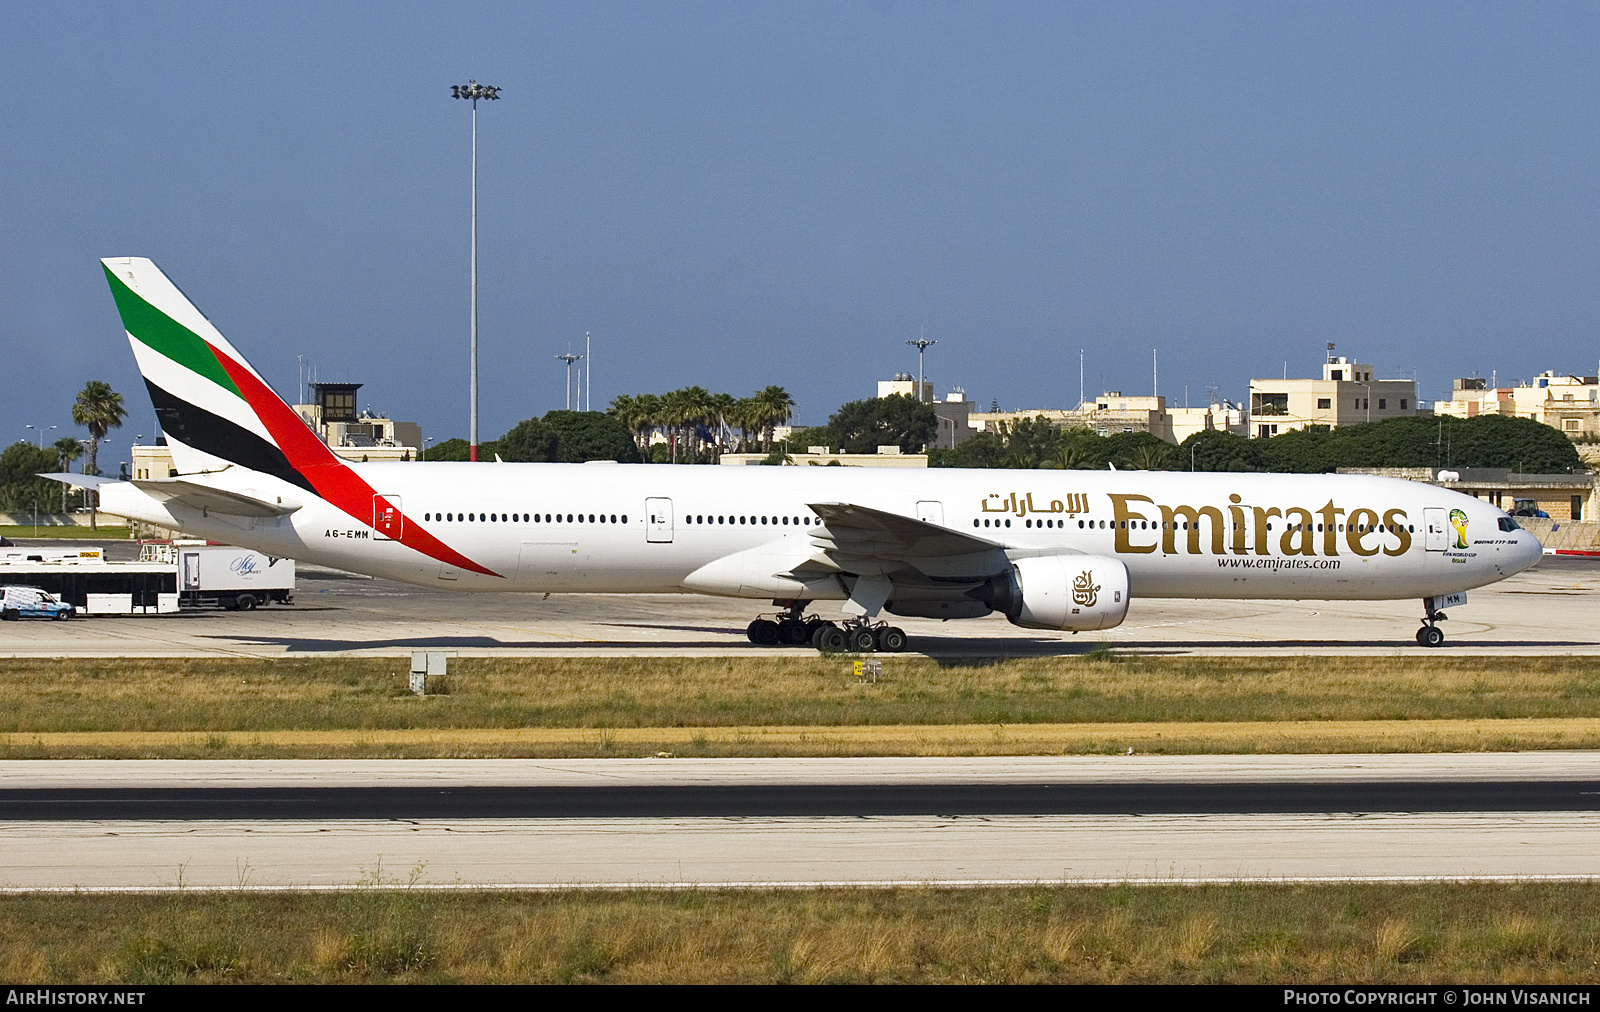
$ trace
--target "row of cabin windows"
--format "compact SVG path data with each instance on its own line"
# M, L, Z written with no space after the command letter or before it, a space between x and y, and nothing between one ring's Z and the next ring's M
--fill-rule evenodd
M585 514L575 514L459 513L448 512L444 513L424 513L424 521L462 522L555 523L629 523L628 515Z
M580 514L424 513L424 521L441 520L445 522L619 523L628 524L628 515ZM816 517L723 516L693 515L685 517L687 523L702 525L709 524L790 525L815 524ZM1158 529L1190 530L1189 522L1120 521L1121 529ZM1116 521L1077 520L1078 529L1106 529L1109 525L1114 529L1119 525ZM1387 525L1349 525L1358 533L1372 532L1389 533L1400 528ZM1030 518L1024 522L1029 527L1065 528L1066 522L1052 519L1037 521ZM1287 525L1286 530L1324 531L1324 524ZM985 518L981 522L981 527L1011 527L1011 520L993 520ZM1346 532L1346 524L1328 525L1329 530ZM1405 525L1406 533L1414 533L1414 525ZM1270 532L1275 526L1269 521L1264 528ZM980 521L974 518L973 527L980 527ZM1233 529L1240 529L1241 525L1233 524Z
M1121 529L1155 529L1190 530L1190 522L1120 521ZM1372 532L1381 533L1391 533L1402 529L1408 533L1414 533L1414 525L1395 526L1381 525L1349 525L1358 533ZM1119 522L1102 520L1077 520L1078 529L1117 529ZM1066 521L1049 520L1035 521L1030 518L1024 522L1029 527L1065 527ZM1287 525L1285 530L1324 532L1324 524L1309 524ZM1012 521L982 519L981 526L1010 527ZM1329 530L1345 533L1347 524L1328 525ZM1274 525L1269 521L1264 527L1269 532L1274 530ZM973 527L980 527L980 520L974 518ZM1241 524L1232 524L1233 529L1243 529Z
M786 525L798 526L817 523L815 517L739 516L686 515L686 523L700 525L713 524Z

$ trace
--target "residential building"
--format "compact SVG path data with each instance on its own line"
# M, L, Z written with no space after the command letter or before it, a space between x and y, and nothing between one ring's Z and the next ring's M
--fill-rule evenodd
M1435 413L1467 418L1489 413L1533 419L1557 429L1573 439L1600 439L1600 377L1568 375L1548 371L1540 374L1532 382L1506 387L1491 387L1482 378L1472 377L1455 379L1451 399L1435 402Z
M1205 407L1187 408L1169 408L1173 442L1180 444L1191 436L1204 431L1222 430L1242 436L1249 436L1249 421L1248 412L1240 406L1224 400Z
M1163 396L1127 396L1118 391L1107 391L1094 400L1086 401L1076 409L1034 409L1030 410L974 412L969 413L971 427L976 431L998 432L1001 425L1014 425L1017 421L1041 417L1060 428L1086 427L1103 436L1129 432L1148 432L1168 442L1175 443L1173 420Z
M1263 438L1316 425L1338 426L1364 423L1422 413L1416 398L1415 381L1410 379L1375 380L1372 365L1330 355L1324 364L1322 378L1252 379L1250 387L1249 424L1252 437Z

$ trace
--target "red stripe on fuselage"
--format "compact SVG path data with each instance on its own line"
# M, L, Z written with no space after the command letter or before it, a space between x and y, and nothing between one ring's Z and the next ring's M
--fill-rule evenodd
M379 502L392 506L332 452L289 407L257 377L227 356L212 348L214 354L294 468L308 480L323 499L370 528ZM445 544L408 517L404 517L399 543L437 560L473 572L494 576L500 575L474 562Z

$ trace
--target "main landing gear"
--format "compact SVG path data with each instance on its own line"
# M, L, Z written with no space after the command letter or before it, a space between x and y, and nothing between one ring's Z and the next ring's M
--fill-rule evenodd
M800 646L808 644L822 652L900 652L906 649L907 637L903 630L883 623L872 623L863 619L849 620L842 625L803 613L809 602L787 602L788 608L773 618L757 618L747 626L747 635L751 643L760 646Z
M1448 616L1443 611L1435 610L1432 606L1431 600L1424 599L1426 614L1423 620L1423 624L1416 634L1416 640L1418 644L1427 647L1439 647L1445 642L1445 636L1442 630L1436 626L1437 622L1446 620Z

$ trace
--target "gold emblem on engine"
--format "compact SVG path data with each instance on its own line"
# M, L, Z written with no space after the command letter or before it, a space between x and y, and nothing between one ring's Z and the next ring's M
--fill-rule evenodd
M1097 601L1100 586L1094 583L1091 571L1085 570L1073 581L1073 600L1075 604L1085 607L1094 607Z

